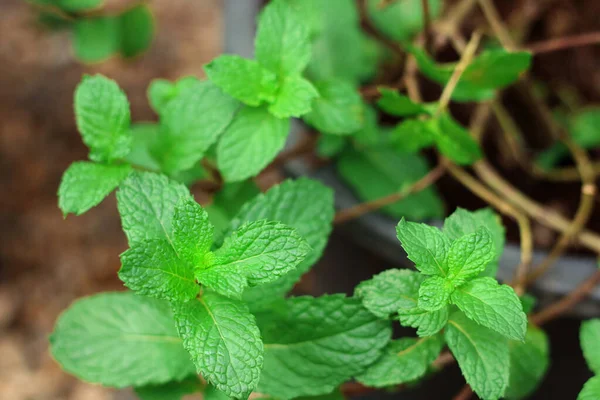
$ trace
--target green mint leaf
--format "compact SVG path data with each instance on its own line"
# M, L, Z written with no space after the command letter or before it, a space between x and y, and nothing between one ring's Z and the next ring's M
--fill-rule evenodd
M173 246L181 259L190 262L196 267L204 260L204 256L209 252L213 243L214 233L214 228L209 221L208 213L197 203L193 200L185 197L180 199L175 208L173 219Z
M577 400L595 400L600 398L600 376L595 376L588 380L583 387L582 391L578 394Z
M388 143L389 139L384 132L385 128L379 127L379 116L377 110L372 106L364 103L365 120L362 128L352 134L352 138L357 145L364 148L371 148L382 147ZM346 137L342 135L341 139L346 139Z
M182 197L190 197L189 190L182 184L169 180L166 176L153 173L133 171L120 186L117 192L117 203L122 222L123 229L127 236L130 245L139 242L152 239L161 239L172 243L172 222L175 206Z
M333 157L341 152L345 147L347 143L347 139L343 136L335 135L321 134L318 139L317 146L317 151L318 155L322 157L329 158Z
M287 301L287 311L280 315L275 313L268 316L266 321L259 321L265 344L265 355L264 366L257 391L282 399L289 399L301 396L312 396L329 393L340 384L360 373L380 356L391 335L390 323L378 319L361 306L360 300L339 295L331 295L318 298L304 297L292 298Z
M276 93L278 89L278 82L277 77L274 73L263 67L257 61L246 59L237 55L224 54L216 58L212 61L204 66L204 70L208 77L212 82L226 93L246 104L252 106L257 106L266 101L270 103L274 101Z
M307 27L293 7L283 0L276 0L265 6L259 17L257 33L255 39L255 54L258 62L275 73L280 77L291 75L302 72L308 64L311 54L311 44Z
M80 215L97 205L117 187L128 175L131 171L131 166L127 165L105 165L88 162L75 162L68 167L63 176L58 190L59 206L65 216L69 213Z
M160 166L151 153L151 151L157 140L160 129L158 124L152 123L138 123L136 124L132 124L129 131L132 138L131 149L130 153L125 157L125 161L133 165L149 171L160 171Z
M199 299L185 303L173 303L174 313L178 331L184 346L190 354L199 372L203 378L220 390L232 397L246 399L257 385L263 364L263 344L254 318L244 303L213 293L205 292Z
M495 250L495 257L487 266L482 275L495 277L498 266L498 261L503 252L505 241L505 229L499 215L489 208L482 209L472 212L458 207L444 222L443 233L453 241L458 239L463 236L474 233L481 227L486 227L491 235Z
M534 327L529 327L526 334L525 342L509 341L510 363L510 378L508 387L505 393L506 399L520 399L525 398L534 391L544 376L550 364L548 338L542 330Z
M150 8L143 4L133 7L119 16L120 30L120 51L123 56L128 58L137 56L149 48L154 36L155 30L154 21L154 17Z
M161 114L162 133L153 153L155 157L159 160L163 170L170 174L189 169L202 159L210 146L216 142L230 124L239 108L240 103L224 93L210 81L205 81L185 88L172 100L165 107Z
M408 308L401 308L398 312L400 322L402 326L417 328L417 335L420 337L425 337L434 335L446 326L449 316L449 307L444 307L435 311L427 311L416 306L417 302L416 295L414 299L415 306Z
M390 133L390 144L400 151L413 153L425 148L429 147L435 144L436 136L434 131L433 133L435 121L433 120L406 119L395 126L393 130Z
M400 241L410 260L414 262L417 269L427 275L436 275L444 277L448 272L448 266L446 262L446 258L450 248L450 241L438 228L421 223L407 222L403 217L396 227L397 236Z
M280 119L272 115L265 106L256 108L246 106L239 111L230 125L226 129L217 146L217 165L224 178L228 182L241 181L256 175L273 160L279 151L284 147L290 128L290 121L286 119Z
M357 376L357 380L365 385L372 387L385 387L413 381L425 375L428 370L430 365L438 356L444 344L442 337L438 335L418 339L412 338L402 338L398 340L391 341L384 350L382 357L369 367L361 374Z
M468 234L457 239L453 242L447 256L447 262L449 270L448 277L457 287L477 276L483 271L490 262L496 258L496 254L493 239L487 227L481 226L473 233Z
M177 334L173 317L168 303L157 300L135 295L129 292L120 293L104 293L81 299L72 304L57 320L54 331L50 337L50 350L54 359L58 361L64 370L75 375L85 381L119 388L163 383L173 380L180 380L194 373L194 367Z
M580 341L584 356L589 367L595 374L600 374L600 319L592 319L582 323L580 331Z
M464 377L476 394L484 399L497 399L503 396L509 382L509 369L510 365L508 344L507 340L500 335L468 319L464 314L458 312L451 315L445 333L446 342L457 361Z
M229 226L232 219L239 211L244 204L250 201L260 193L260 191L256 184L251 180L229 183L223 185L221 188L213 197L212 203L206 207L209 217L209 219L215 228L215 236L218 242L222 242L222 237L224 232Z
M342 393L338 390L336 390L333 392L328 394L317 396L305 396L299 397L293 400L344 400L346 399Z
M169 241L162 239L149 240L133 244L131 248L121 255L122 266L118 274L127 287L142 295L173 301L185 301L195 298L200 290L194 278L194 266L180 257Z
M510 52L499 50L485 50L469 64L462 75L452 95L452 99L456 101L481 101L491 99L495 94L495 90L505 87L515 82L530 66L532 58L531 53L525 51L517 52ZM406 49L414 55L421 72L430 79L444 86L450 79L455 68L456 63L444 64L437 64L421 49L410 46Z
M301 263L296 268L277 280L269 284L247 289L243 298L250 303L252 309L259 309L276 299L283 297L293 286L296 282L321 256L331 232L334 213L333 193L331 189L314 180L306 178L301 178L296 180L287 180L280 184L273 187L263 194L257 196L251 201L245 204L231 223L229 233L248 222L265 219L280 222L295 229L298 235L305 239L312 249Z
M198 377L194 375L193 377L189 377L179 382L170 382L160 385L151 385L135 388L136 395L142 400L181 400L184 396L201 391L203 386Z
M453 293L451 297L452 302L460 308L467 317L484 326L501 334L507 338L520 341L524 340L527 327L527 318L522 309L522 304L513 289L507 285L501 285L493 278L484 277L473 280L457 288Z
M274 102L268 108L273 115L279 118L299 117L310 112L312 108L313 99L318 97L319 93L315 87L306 79L299 75L288 76L284 79Z
M347 148L339 157L337 166L343 180L349 184L357 193L360 199L364 201L374 200L402 190L411 185L427 174L429 169L426 160L418 154L402 153L389 148L380 148L358 151ZM441 217L444 213L443 204L434 187L430 187L422 191L412 194L397 202L382 208L383 212L396 218L407 217L413 219L423 219L433 217Z
M203 394L203 400L230 400L231 398L221 391L217 389L210 385L208 385L204 391Z
M177 97L178 95L192 87L196 87L201 91L204 84L195 77L191 76L181 78L175 82L173 82L163 79L154 79L150 84L147 91L147 96L151 106L156 113L161 114L167 104Z
M70 12L77 12L86 11L100 7L102 4L103 0L54 0L56 1L49 0L45 0L44 3L55 3L57 7L65 11Z
M428 114L427 110L422 105L415 103L408 97L399 93L398 91L390 89L381 86L379 89L381 96L377 102L377 106L387 113L396 116L403 117L407 117L422 114Z
M478 160L482 157L482 152L478 143L471 137L470 133L450 116L448 113L441 115L438 119L433 121L432 130L435 136L435 141L440 152L447 157L459 164L464 165L469 165Z
M523 310L526 315L529 315L534 309L537 302L537 299L532 295L526 293L520 296L520 300L522 304Z
M365 118L365 113L362 98L355 86L347 82L340 80L331 80L314 83L320 96L312 102L312 111L303 117L303 121L324 133L343 135L348 135L358 130L363 126Z
M95 63L104 61L120 51L120 25L118 17L104 17L86 18L77 19L74 23L73 28L73 50L76 57L83 62L88 63Z
M423 10L422 4L420 0L406 0L394 2L383 8L379 6L381 0L368 0L368 15L378 29L386 36L397 41L406 41L411 39L413 35L417 34L422 30L424 25ZM431 18L435 18L441 14L443 2L440 0L429 0L429 9Z
M278 222L262 220L244 224L225 239L223 246L214 253L214 259L208 266L197 270L196 275L199 282L224 295L239 298L246 286L255 286L272 282L295 268L306 256L311 251L310 247L304 239L298 235L294 229Z
M439 276L433 276L424 280L421 284L419 289L418 306L422 309L428 311L436 311L447 306L451 295L454 289L452 282Z
M125 94L114 81L99 75L85 76L75 91L75 114L77 125L84 142L90 149L90 159L97 162L110 162L124 157L129 153L131 146L131 138L129 134L130 116L129 103Z

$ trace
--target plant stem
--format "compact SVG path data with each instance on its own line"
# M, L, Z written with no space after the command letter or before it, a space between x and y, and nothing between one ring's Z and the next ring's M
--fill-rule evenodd
M597 270L592 276L588 278L576 288L566 296L538 312L531 317L530 320L533 324L540 325L544 324L558 317L566 312L587 297L600 282L600 270Z
M453 397L453 400L467 400L471 399L474 393L469 384L466 384L457 395Z
M421 0L422 14L425 45L425 50L430 53L431 47L431 18L430 11L429 0Z
M527 44L526 49L537 55L540 54L554 51L583 46L600 43L600 32L592 32L583 34L563 37Z
M515 49L514 42L507 30L505 29L500 16L492 0L477 0L486 18L495 34L501 43L503 47L510 51Z

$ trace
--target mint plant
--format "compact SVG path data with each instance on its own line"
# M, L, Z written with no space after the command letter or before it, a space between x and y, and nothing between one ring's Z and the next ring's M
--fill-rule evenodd
M593 171L583 149L594 145L594 111L576 113L562 119L571 133L539 158L546 159L547 178L565 154L576 160L583 199L573 222L531 200L499 176L488 162L482 140L487 115L494 111L501 127L517 126L498 101L499 93L527 72L534 53L492 44L476 55L480 37L476 31L465 47L454 28L447 32L461 58L457 63L437 63L430 39L432 20L442 16L442 2L410 0L400 2L332 0L274 0L267 3L258 18L254 60L231 54L221 55L203 67L207 78L183 77L173 82L157 78L148 85L148 100L157 117L155 122L132 122L127 97L115 81L101 75L85 76L75 90L74 109L78 129L89 150L89 161L75 161L64 174L57 194L62 215L86 213L116 189L117 207L129 247L120 257L119 277L128 291L93 295L75 302L59 318L50 339L51 354L64 370L88 382L119 388L132 387L141 400L171 400L199 392L208 400L261 398L341 400L358 387L362 392L411 388L456 360L467 385L460 395L475 393L481 399L522 399L534 393L550 366L550 346L542 325L583 299L600 279L600 271L563 299L537 311L535 298L526 292L533 275L543 274L580 232L589 216L595 188ZM297 282L317 263L325 249L334 223L341 223L378 209L397 220L396 235L412 265L383 271L356 286L353 295L290 296ZM340 176L366 202L335 212L333 191L311 178L288 179L265 190L261 172L306 152L305 143L281 153L288 139L301 125L312 132L308 151L333 164ZM490 208L449 210L433 183L446 173L518 224L522 258L511 283L496 278L507 239L503 220ZM533 242L530 218L559 230L562 235L547 259L530 274ZM598 374L598 320L583 323L580 340L589 367ZM448 108L451 101L480 103L469 127ZM441 86L437 101L422 101L416 72ZM584 386L579 399L597 398L600 387L595 376ZM586 247L600 251L595 233L587 231L577 239ZM396 322L414 335L392 336ZM192 194L202 190L208 199L198 203ZM145 40L142 34L129 39L138 45ZM519 131L513 140L508 146L520 146ZM60 7L76 7L76 2L62 1ZM462 168L471 166L479 180ZM98 5L90 0L84 8ZM422 223L436 217L440 222Z

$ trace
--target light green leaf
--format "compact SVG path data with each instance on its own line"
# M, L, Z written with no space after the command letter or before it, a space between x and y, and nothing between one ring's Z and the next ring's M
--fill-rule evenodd
M600 374L600 319L592 319L582 323L580 331L580 341L583 353L589 368L597 374Z
M280 119L270 114L265 106L256 108L246 106L238 112L233 121L225 131L217 146L217 163L220 171L227 182L241 181L256 175L273 160L279 151L283 148L290 129L290 121L286 119Z
M155 30L154 17L149 6L142 4L131 8L119 16L120 30L120 52L125 57L134 57L148 49L153 39Z
M464 377L476 394L483 399L498 399L503 396L509 382L509 371L510 363L509 356L508 341L497 333L477 324L469 319L462 313L458 312L451 315L445 333L445 338L448 345L458 363Z
M378 29L388 37L394 40L401 41L409 40L414 35L423 29L423 11L421 0L408 0L396 1L383 8L379 6L381 0L368 0L367 4L368 8L368 15ZM441 14L443 1L439 0L429 0L429 7L431 18L435 18Z
M80 60L87 63L95 63L104 61L120 51L120 23L119 19L115 17L103 16L104 17L86 18L80 18L75 21L73 27L73 50L76 57Z
M163 239L134 243L131 248L121 255L122 266L119 272L119 277L127 287L142 295L173 301L185 301L195 298L201 289L195 282L193 265L179 257L176 251L169 242Z
M403 218L398 224L396 228L397 236L401 243L403 248L407 253L409 259L414 262L417 269L427 275L436 275L444 277L448 272L448 266L446 263L446 257L450 248L450 242L446 236L437 228L423 223L408 222Z
M510 361L510 378L508 387L505 393L505 397L512 400L525 398L536 389L543 378L548 368L550 362L549 357L549 348L547 336L542 330L530 326L526 332L525 342L509 341Z
M363 308L358 299L347 298L342 295L331 295L318 298L304 297L293 298L287 301L288 309L283 315L270 314L268 321L259 321L265 344L265 358L263 371L257 391L282 399L289 399L301 396L327 394L340 384L361 372L379 357L391 334L390 322L380 320Z
M397 150L413 153L425 148L429 147L435 144L436 139L436 135L434 131L435 127L435 120L405 119L394 127L394 128L390 133L390 142Z
M131 148L131 138L129 134L130 116L129 103L125 94L114 81L99 75L85 76L75 91L75 114L77 125L84 142L90 149L90 159L97 162L110 162L126 156Z
M415 295L414 307L408 308L401 308L398 312L400 322L402 326L417 328L417 335L420 337L425 337L433 335L437 333L446 326L449 316L449 307L444 307L435 311L427 311L422 309L417 306L417 299Z
M431 126L435 137L435 141L440 152L447 157L459 164L464 165L469 165L482 158L482 153L478 143L473 139L468 131L457 122L448 114L442 114Z
M192 85L181 90L179 94L165 106L161 113L161 119L162 129L159 141L154 149L153 154L160 162L163 170L169 174L189 169L202 159L210 146L216 142L219 137L227 129L239 108L240 103L224 93L210 81L205 81L198 84Z
M365 118L364 111L364 107L361 96L355 87L350 83L340 80L330 80L314 83L319 95L312 105L312 111L304 116L303 120L307 123L323 133L343 135L348 135L358 130L363 126Z
M505 242L505 229L502 223L501 217L490 208L479 209L473 212L461 208L457 208L444 222L443 233L453 241L458 239L463 236L476 232L479 227L486 227L491 235L495 250L495 256L492 262L489 263L483 274L487 276L495 277L498 265L497 262L502 254Z
M357 376L357 380L365 385L372 387L385 387L413 381L425 375L430 365L438 356L444 344L442 337L437 335L418 339L414 338L402 338L398 340L391 341L384 350L383 356L370 366L361 374Z
M198 377L194 376L186 379L180 382L171 382L160 385L151 385L135 388L136 395L142 400L181 400L183 396L201 391L203 386Z
M426 160L417 154L402 153L383 146L381 148L358 151L349 149L340 154L337 165L338 171L342 177L357 193L360 199L364 201L374 200L401 191L408 187L427 174L428 168ZM440 217L444 215L443 204L434 187L429 187L422 191L410 195L397 202L382 208L383 212L396 218L407 217L413 219L423 219L431 217Z
M255 286L272 282L295 268L306 256L310 251L310 247L303 238L298 235L294 229L279 222L262 220L244 224L225 239L223 246L214 253L214 257L211 263L196 271L196 277L200 283L226 296L239 298L246 286Z
M237 55L224 54L216 58L204 66L204 70L208 77L212 82L226 93L246 104L252 106L257 106L265 101L270 103L274 101L278 87L277 76L272 72L264 68L256 61L243 58Z
M252 309L259 309L276 299L284 296L293 286L296 282L321 256L331 232L334 213L333 196L331 189L314 180L303 178L296 180L287 180L280 184L273 187L263 194L258 195L251 201L245 204L231 223L229 233L248 222L265 219L273 221L278 221L295 229L297 233L308 242L312 250L296 268L274 282L254 288L249 288L244 295L244 299L250 304Z
M447 306L450 296L454 289L454 287L450 281L439 276L432 276L423 281L419 289L418 306L422 309L428 311L436 311Z
M499 285L495 279L486 277L473 280L457 288L453 293L451 297L452 302L462 310L467 317L484 326L501 334L510 339L524 341L527 327L527 318L522 309L522 304L513 289L507 285Z
M175 83L164 79L154 79L150 84L147 91L147 96L152 107L156 113L161 114L167 104L178 96L178 95L192 87L196 87L200 92L205 84L204 84L195 77L193 76L189 76L178 79Z
M131 166L126 164L122 165L105 165L88 162L75 162L69 166L62 178L60 186L58 190L59 206L65 216L69 213L80 215L97 205L117 187L128 175L131 171Z
M461 285L479 275L492 260L496 259L496 253L492 236L486 227L481 226L473 233L468 234L457 239L453 242L447 256L447 262L449 270L448 278L457 286Z
M588 380L583 387L582 391L578 394L577 400L596 400L600 398L600 376L595 376Z
M380 87L379 90L381 96L377 102L377 106L387 113L395 116L406 117L422 114L428 114L428 110L421 105L413 102L409 97L401 94L397 90L388 89L384 87Z
M338 154L343 150L347 143L347 139L343 136L335 135L321 134L318 139L317 146L317 152L319 156L329 158L333 157Z
M308 64L311 54L311 44L307 27L303 20L299 18L299 14L285 0L276 0L265 6L259 17L257 33L255 39L255 54L258 62L278 75L280 78L302 72Z
M84 298L75 302L60 316L50 337L50 350L54 359L59 362L64 370L75 375L86 382L97 383L118 388L165 383L172 380L180 380L194 373L194 367L177 334L172 314L167 302L157 300L135 295L129 292L121 293L104 293Z
M254 318L244 303L225 297L215 293L205 292L199 299L185 303L173 303L174 313L178 331L183 340L183 344L190 354L201 376L217 388L232 397L246 399L257 385L263 364L263 344Z
M190 198L189 190L182 184L174 182L162 175L146 172L133 171L120 186L117 192L118 209L121 216L122 224L130 245L141 241L153 239L162 239L172 243L172 222L175 206L182 197Z
M279 118L299 117L311 111L313 99L318 97L319 93L315 87L306 79L299 75L287 76L283 81L282 85L277 94L274 102L269 107L269 111L275 116Z
M228 183L224 184L218 192L213 197L212 203L206 207L211 223L215 226L216 237L220 239L223 233L229 226L231 220L239 211L243 205L251 200L258 195L260 191L256 184L251 179L246 181Z
M193 200L186 197L180 199L175 208L173 219L173 246L181 259L198 266L204 261L205 255L209 252L213 242L214 232L214 228L209 221L208 213L197 203Z
M132 138L131 150L129 154L125 157L125 161L135 166L137 166L150 171L160 171L160 166L151 154L151 150L156 143L159 133L159 126L154 123L138 123L136 124L132 124L129 131Z

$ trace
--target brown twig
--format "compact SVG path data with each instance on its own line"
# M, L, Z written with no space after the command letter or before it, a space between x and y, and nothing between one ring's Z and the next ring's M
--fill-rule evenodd
M570 293L561 299L533 315L530 320L533 324L540 325L544 324L560 316L569 310L588 296L600 282L600 270L598 270Z
M472 398L473 394L474 394L472 389L469 384L466 384L457 395L453 397L453 400L468 400Z
M426 51L429 52L431 51L431 18L429 0L421 0L422 15L423 21L423 31L425 44L424 46Z
M558 38L532 43L525 46L525 49L537 55L540 54L561 50L595 44L600 44L600 32L591 32L588 33Z
M492 0L477 0L487 20L495 34L503 46L508 50L514 50L516 47L512 38L508 32L504 27L502 20Z

